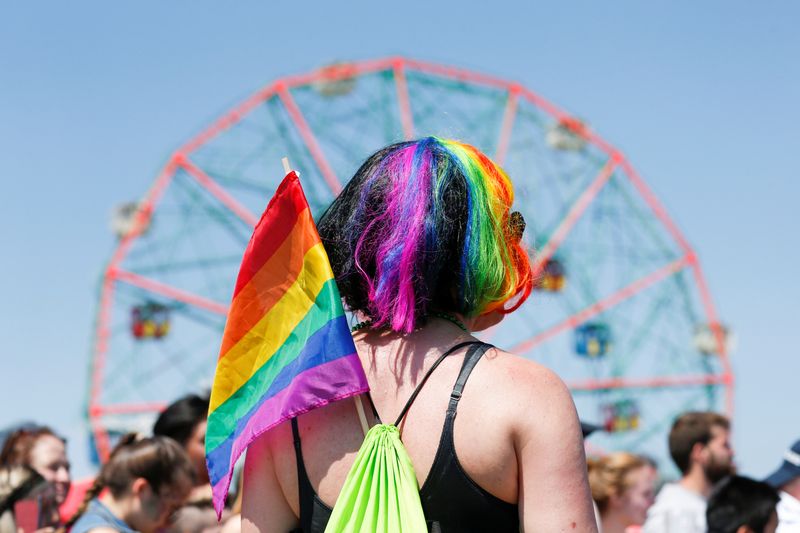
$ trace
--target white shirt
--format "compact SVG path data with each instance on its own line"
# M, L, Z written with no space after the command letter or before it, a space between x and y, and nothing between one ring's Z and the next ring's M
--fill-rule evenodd
M800 500L785 492L780 491L780 500L777 505L777 511L779 523L776 533L800 533Z
M657 496L654 505L649 509L646 521L642 529L643 533L706 533L706 501L701 495L691 491L676 483L665 484Z

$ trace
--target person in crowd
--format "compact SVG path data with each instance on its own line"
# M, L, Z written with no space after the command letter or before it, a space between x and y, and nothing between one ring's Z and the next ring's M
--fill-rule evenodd
M66 441L47 426L27 426L11 433L6 440L0 453L0 465L7 467L26 466L38 473L48 484L46 490L40 491L39 498L40 526L58 526L60 522L58 507L65 501L71 485L70 466L66 453Z
M174 440L164 437L154 437L138 440L134 433L123 437L115 448L87 493L79 510L68 522L65 529L73 533L135 533L155 533L166 526L173 512L182 505L194 485L195 468L184 451Z
M470 334L494 325L526 299L532 286L532 271L521 239L525 223L520 213L512 213L513 185L503 170L474 147L451 140L430 137L391 145L370 156L319 220L318 229L346 306L362 321L353 328L357 350L371 387L369 423L396 422L418 478L422 508L431 528L440 532L596 531L588 482L581 430L569 391L555 374L534 362L481 343ZM307 533L323 532L364 436L354 401L340 401L312 410L264 434L249 447L245 468L242 531L283 532L298 528Z
M227 533L236 530L235 524L239 523L238 515L227 510L219 523L212 502L212 493L205 458L205 439L209 399L207 395L190 394L179 399L168 406L158 417L153 428L154 435L172 438L181 445L195 468L195 485L185 504L174 514L169 527L169 533L210 533L224 527Z
M708 501L706 515L707 519L708 533L775 533L778 521L776 506L779 500L778 492L767 484L744 477L733 475L720 482L714 489Z
M779 491L780 499L777 508L779 523L777 533L800 533L800 441L796 441L784 454L782 464L770 475L763 481Z
M153 428L153 435L170 437L181 445L191 461L195 469L195 479L196 487L204 488L210 484L205 459L205 437L209 404L209 399L207 395L202 396L194 394L190 394L177 400L168 406L158 417Z
M734 452L730 442L730 424L727 418L719 414L710 412L688 412L679 416L673 424L668 439L670 455L683 476L678 482L665 484L657 495L655 503L649 510L647 520L643 528L644 533L704 533L706 529L706 502L715 484L734 472Z
M588 460L588 477L593 499L598 506L600 530L604 533L624 533L629 527L644 524L648 511L654 500L657 475L651 465L646 459L627 452L616 452L605 456Z
M20 531L29 532L39 529L40 511L38 507L43 493L47 492L48 484L42 476L28 466L22 465L18 466L0 466L0 533L16 533ZM18 507L24 503L33 504L28 506L27 516L19 516L26 511Z

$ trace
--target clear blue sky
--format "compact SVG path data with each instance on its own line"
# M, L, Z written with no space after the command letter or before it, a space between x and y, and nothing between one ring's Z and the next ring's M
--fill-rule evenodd
M82 410L98 276L115 243L107 224L112 205L141 196L170 152L239 100L276 77L306 71L335 60L363 59L397 54L454 65L517 80L578 116L587 118L602 136L623 150L658 195L699 254L722 318L736 328L740 344L732 359L737 375L735 437L742 472L759 477L777 465L781 451L800 435L800 411L793 407L800 373L800 355L794 335L800 331L800 285L797 280L800 181L797 168L800 80L800 7L796 2L581 1L544 4L533 2L279 2L143 1L135 2L12 2L0 9L0 247L1 340L0 426L25 418L48 423L71 438L70 454L79 475L88 474Z

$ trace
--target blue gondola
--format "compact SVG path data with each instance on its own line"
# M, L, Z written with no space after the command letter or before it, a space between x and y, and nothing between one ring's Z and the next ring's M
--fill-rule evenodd
M578 355L590 358L597 358L605 356L611 350L612 342L612 337L610 327L604 323L586 323L575 329L575 350Z

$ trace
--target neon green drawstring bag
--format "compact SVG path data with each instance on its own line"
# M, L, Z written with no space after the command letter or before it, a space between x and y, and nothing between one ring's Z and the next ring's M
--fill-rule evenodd
M422 387L435 369L448 355L467 345L481 345L473 341L458 344L440 356L424 376L394 424L379 423L368 430L334 507L324 533L427 533L428 529L421 503L416 475L409 456L400 438L399 426ZM363 428L368 427L359 396L356 403Z
M349 533L372 532L399 533L427 533L427 527L420 499L418 484L413 466L401 440L398 428L390 424L378 424L369 430L347 477L324 533Z

